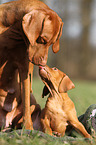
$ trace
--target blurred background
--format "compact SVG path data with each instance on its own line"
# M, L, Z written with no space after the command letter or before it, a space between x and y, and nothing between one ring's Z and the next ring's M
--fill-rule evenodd
M53 53L51 48L49 50L48 65L51 67L55 66L60 69L66 73L72 78L89 79L96 80L96 0L41 0L46 4L52 9L61 17L63 22L64 22L62 37L60 39L60 51L56 54ZM0 3L3 3L9 1L7 0L0 0ZM33 74L37 75L39 73L36 71L37 69L36 67L35 69L35 73Z
M73 78L92 79L96 80L96 0L50 0L42 0L61 17L64 23L62 36L60 40L60 50L57 54L53 54L51 50L49 53L49 57L48 61L49 65L58 67L59 68L69 75L69 76Z
M75 105L78 115L83 114L90 105L96 103L96 0L41 0L46 4L52 9L61 17L63 22L64 22L62 35L60 39L60 51L56 54L53 53L51 48L50 46L48 60L47 64L51 67L55 67L54 66L58 68L67 74L73 81L75 85L75 89L68 91L68 93L70 97L73 101ZM43 102L41 96L42 92L43 84L38 75L38 66L35 66L34 72L33 87L33 92L38 103L39 102L42 108L45 104L46 99L45 101L43 98ZM7 0L0 0L0 3L3 3L9 1Z

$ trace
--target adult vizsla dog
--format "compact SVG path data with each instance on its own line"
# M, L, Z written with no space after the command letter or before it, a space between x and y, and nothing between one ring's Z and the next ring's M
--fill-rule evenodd
M41 112L41 108L39 104L37 103L35 98L31 92L30 96L30 100L31 104L30 102L30 108L31 118L33 123L33 127L35 130L39 130L42 131L40 119ZM21 105L20 103L16 109L16 112L15 110L14 114L11 125L10 124L10 128L14 128L18 129L22 128L23 118L23 109L22 102ZM9 115L8 117L10 117Z
M58 52L59 48L59 39L61 35L62 31L62 27L63 25L62 21L58 15L46 5L42 2L35 0L19 0L0 5L0 98L6 98L10 103L11 98L16 99L14 96L14 93L19 92L16 94L22 98L23 106L23 116L24 120L23 123L26 129L33 129L32 120L31 122L30 105L30 79L29 74L32 74L32 70L31 73L29 69L30 62L36 65L40 65L44 66L46 64L47 60L48 53L48 49L51 44L53 44L52 47L54 53ZM12 82L13 81L12 77L8 78L9 74L7 74L6 69L10 73L15 73L16 69L18 69L17 80L18 78L18 73L20 79L18 83L20 83L18 90L16 91L17 87L15 83L15 86L9 86L10 78ZM10 68L11 66L11 71L8 70L7 66ZM10 111L14 110L13 109L11 105ZM32 68L34 67L31 64ZM1 107L2 109L2 104Z
M68 96L67 91L75 87L74 86L74 85L67 75L56 68L50 68L47 66L44 67L40 66L39 68L39 72L42 80L45 84L45 88L44 86L42 97L43 97L49 94L50 92L50 94L47 100L45 107L42 112L41 115L41 122L43 129L43 131L51 135L52 135L52 131L53 132L60 136L64 136L66 129L66 128L68 125L72 125L75 129L79 130L86 138L90 138L90 136L87 132L83 125L79 122L77 116L76 117L76 112L74 104Z

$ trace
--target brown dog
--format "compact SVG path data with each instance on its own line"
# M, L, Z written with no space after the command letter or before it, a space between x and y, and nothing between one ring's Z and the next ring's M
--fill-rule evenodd
M22 122L23 124L23 117L22 119L23 113L23 104L22 99L20 95L20 83L18 69L16 66L9 62L6 62L3 66L2 71L3 69L3 71L1 79L2 85L4 89L0 89L0 128L5 128L5 131L7 127L9 127L13 128L14 127L19 128L23 127L21 125ZM37 103L31 92L30 94L30 108L32 116L34 129L36 129L38 127L38 130L40 127L40 125L38 126L39 122L38 117L40 110L41 110L39 105ZM6 83L6 88L5 86Z
M41 112L41 108L39 104L37 104L36 100L32 93L30 95L30 101L31 103L30 108L31 118L33 122L33 128L36 130L38 130L42 131L40 119ZM17 106L19 107L17 107L13 117L12 123L10 127L13 128L19 129L22 128L23 118L23 108L22 103Z
M67 91L75 87L74 86L74 85L67 75L62 72L56 68L49 68L48 66L42 67L40 65L39 70L39 71L41 78L45 84L45 86L43 92L43 97L50 93L49 97L48 98L44 109L41 114L41 122L43 129L44 132L50 134L51 136L53 131L54 132L59 135L62 136L64 136L66 129L66 128L68 125L72 125L75 129L79 130L86 138L90 138L90 136L85 129L83 125L79 122L77 117L76 114L75 106L74 105L70 98L68 96Z
M13 94L15 93L17 97L17 95L22 98L23 106L23 112L24 124L26 129L33 129L32 124L30 110L30 85L29 81L30 79L29 74L33 74L29 70L29 62L32 62L33 64L40 65L45 65L47 61L48 51L49 45L53 44L52 48L54 53L58 52L59 48L59 40L60 36L61 36L63 23L62 22L58 15L42 2L35 0L17 0L19 1L15 1L0 5L0 97L3 98L3 103L5 97L7 101L8 99L10 104L11 97L15 99ZM14 81L13 80L13 79L10 81L10 78L7 78L11 75L7 74L7 71L13 74L18 68L19 78L20 76L19 82L16 82L14 86L9 86L8 82ZM16 83L20 85L19 89L16 85ZM13 109L11 105L11 107L11 112ZM18 75L17 73L17 78L15 79L18 79ZM11 70L7 69L11 68ZM6 67L8 66L9 68Z
M14 68L12 62L11 63L9 62L5 62L3 66L1 68L2 72L0 72L2 74L0 80L1 78L0 83L1 81L0 88L0 128L5 127L3 128L9 127L10 124L12 124L13 117L16 110L16 109L21 102L22 100L20 96L20 86L19 79L18 70L15 66L14 64Z

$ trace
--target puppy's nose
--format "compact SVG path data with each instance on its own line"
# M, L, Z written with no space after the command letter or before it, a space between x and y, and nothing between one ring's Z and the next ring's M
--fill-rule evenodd
M46 68L43 66L39 66L39 70L42 69Z
M39 69L42 69L44 67L40 66L39 65Z

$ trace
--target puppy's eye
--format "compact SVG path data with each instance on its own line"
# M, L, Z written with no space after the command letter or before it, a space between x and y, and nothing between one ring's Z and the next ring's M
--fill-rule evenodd
M51 68L54 70L59 70L55 67Z
M45 39L43 37L39 36L36 42L40 44L46 44L47 43Z

